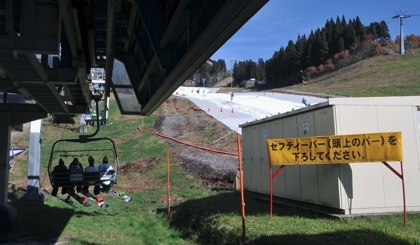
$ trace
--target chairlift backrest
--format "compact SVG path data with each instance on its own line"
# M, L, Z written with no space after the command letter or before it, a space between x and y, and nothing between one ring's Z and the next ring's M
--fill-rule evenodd
M74 174L79 173L83 173L83 170L81 166L77 165L71 165L69 168L69 173Z

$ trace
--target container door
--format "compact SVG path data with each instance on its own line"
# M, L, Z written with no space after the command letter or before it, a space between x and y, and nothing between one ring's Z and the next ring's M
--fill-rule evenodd
M302 201L315 204L319 204L318 189L318 184L317 165L300 165L300 171L301 189ZM314 136L315 132L314 131L314 124L315 126L313 111L308 112L297 115L297 121L298 133L297 137L309 137ZM300 151L304 152L309 150L302 146L301 146Z
M340 208L340 194L339 185L340 165L318 165L318 178L319 200L319 204L325 206L336 208ZM331 107L324 108L314 111L315 125L315 136L335 135L335 131L334 112L332 105Z
M268 123L262 123L260 126L260 135L259 133L260 139L259 143L260 149L260 155L261 175L261 179L262 177L261 184L261 192L265 194L269 194L270 173L269 172L268 154L268 150L266 145L266 141L270 136L270 123L266 122Z
M273 181L273 195L275 196L282 197L286 197L286 177L285 172L287 167L286 167L276 177ZM271 139L275 139L284 138L283 127L283 119L278 119L276 120L271 122L270 128L271 134L270 132L270 137ZM279 167L274 165L273 170L273 174Z
M285 171L286 185L286 198L294 200L301 201L301 193L300 166L288 166L282 171ZM296 138L298 134L297 121L297 116L291 116L283 119L283 126L284 138Z
M261 193L261 181L262 175L261 171L260 154L260 146L258 145L260 141L259 132L259 126L252 126L251 128L250 151L251 152L252 178L251 183L252 181L252 191L255 191Z

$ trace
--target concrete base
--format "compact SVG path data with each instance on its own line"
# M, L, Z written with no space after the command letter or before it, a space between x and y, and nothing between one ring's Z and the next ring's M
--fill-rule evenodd
M34 187L28 187L27 191L22 198L23 200L28 201L34 202L38 204L45 204L45 196L41 193L39 192L38 188Z
M372 213L354 214L330 214L331 216L340 220L346 220L362 218L369 217L391 216L401 215L401 219L403 219L403 213L401 212L385 212L383 213ZM420 214L420 212L416 211L410 211L412 212L407 212L407 214Z
M17 216L17 212L15 208L11 205L9 204L7 204L3 206L0 206L0 221L1 219L0 226L0 237L7 233L7 232L11 230L15 222Z

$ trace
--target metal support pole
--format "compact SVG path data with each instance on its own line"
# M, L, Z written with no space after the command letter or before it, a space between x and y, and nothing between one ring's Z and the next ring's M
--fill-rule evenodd
M40 193L40 167L41 157L42 135L42 119L41 119L30 122L30 127L29 153L28 166L28 170L27 191L23 198L26 200L39 202L43 204L44 202L44 197L42 193Z
M0 122L0 135L2 136L2 140L0 140L0 237L12 228L17 215L17 212L12 205L8 204L8 189L9 169L10 147L11 131L11 127L9 126L11 117L11 113L1 113L2 120Z
M405 54L404 42L403 29L403 17L400 17L400 54Z
M400 13L393 17L394 18L399 18L400 20L400 54L405 54L404 42L403 25L403 19L411 17L411 15L405 15Z
M2 120L0 120L0 135L2 136L2 140L0 140L0 206L6 206L8 199L8 191L9 169L10 147L11 129L9 125L10 123L10 117L11 117L10 113L2 113Z

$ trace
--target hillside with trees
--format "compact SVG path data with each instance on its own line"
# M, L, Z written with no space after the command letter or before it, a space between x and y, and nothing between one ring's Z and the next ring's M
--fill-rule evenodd
M330 73L374 56L393 54L398 51L400 36L396 37L395 41L391 40L388 27L385 21L371 23L367 26L363 25L359 17L347 21L344 15L335 19L329 19L323 27L310 32L309 36L299 34L296 41L290 40L287 46L275 51L272 57L265 61L261 58L256 62L252 60L235 61L232 68L233 85L243 87L246 81L254 77L256 81L264 81L264 88L278 88L290 86L314 79L324 74ZM195 85L203 86L203 78L207 87L231 75L226 69L225 60L207 62L190 77L195 81ZM411 50L420 47L420 36L409 35L404 38L406 50Z
M290 40L286 48L282 47L280 50L275 52L272 58L266 61L266 74L267 80L272 87L283 87L292 85L302 82L304 78L312 78L324 73L333 71L365 59L382 53L381 47L389 44L390 38L388 27L385 21L371 23L368 27L364 26L358 16L356 19L351 19L347 22L344 16L340 19L338 16L335 22L333 19L328 20L324 27L311 32L308 38L304 35L297 38L296 42Z
M195 73L190 76L190 80L194 82L194 86L211 86L216 83L225 78L230 76L226 69L226 64L224 60L222 59L216 60L218 61L209 60L202 65Z

